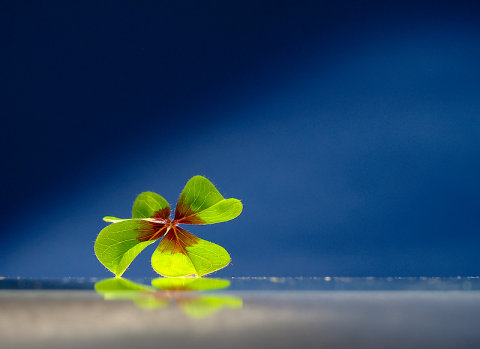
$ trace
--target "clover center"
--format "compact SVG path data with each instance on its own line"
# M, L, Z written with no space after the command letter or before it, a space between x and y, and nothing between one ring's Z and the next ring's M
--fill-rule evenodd
M166 226L168 230L172 228L177 225L177 221L172 221L168 218L164 220L165 228Z

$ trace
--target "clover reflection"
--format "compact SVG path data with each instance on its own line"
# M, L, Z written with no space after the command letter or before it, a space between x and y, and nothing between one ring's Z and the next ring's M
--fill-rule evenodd
M158 309L165 308L171 305L180 307L187 315L193 318L204 318L209 316L224 308L241 308L243 303L241 298L228 295L210 294L199 294L199 291L211 291L229 288L230 282L227 280L204 278L159 278L152 280L152 286L143 285L123 278L112 278L99 281L95 285L96 292L103 295L105 300L131 300L139 307L145 309Z

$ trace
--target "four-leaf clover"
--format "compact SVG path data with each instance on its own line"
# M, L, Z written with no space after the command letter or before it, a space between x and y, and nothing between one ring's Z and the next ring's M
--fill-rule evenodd
M174 220L170 219L170 206L164 198L154 192L145 192L140 194L134 202L131 219L123 219L112 217L104 217L105 221L114 223L100 231L95 243L95 253L100 262L118 277L122 275L131 263L144 248L158 240L161 240L151 259L153 269L161 275L168 277L181 277L193 275L199 277L226 267L230 261L230 257L228 253L223 247L199 238L179 226L179 224L197 224L202 225L223 222L236 218L242 212L242 203L236 199L224 199L212 183L203 176L195 176L188 181L179 198L175 211Z

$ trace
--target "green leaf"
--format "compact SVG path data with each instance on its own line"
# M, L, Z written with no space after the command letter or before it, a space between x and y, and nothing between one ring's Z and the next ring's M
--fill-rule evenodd
M152 285L157 288L168 291L174 290L179 291L198 291L215 290L227 288L229 287L230 283L228 280L215 279L207 278L188 278L182 277L180 278L157 278L152 281Z
M226 267L230 261L230 257L227 251L222 247L216 244L195 237L181 228L177 227L166 234L153 254L151 260L153 269L161 275L168 277L183 277L193 275L200 277ZM190 239L193 236L194 240Z
M236 199L224 199L223 197L209 180L201 176L195 176L188 181L180 196L176 207L175 218L179 223L188 224L210 224L224 222L236 218L241 212L243 207L241 202Z
M156 240L140 241L139 238L147 231L149 235L151 230L157 227L149 222L138 220L127 220L122 222L112 224L103 229L99 234L96 240L94 248L96 256L103 265L118 277L122 275L137 255L146 247Z
M153 217L165 219L169 218L170 214L170 207L167 201L161 196L153 192L144 192L139 194L134 203L132 210L132 218L149 218Z

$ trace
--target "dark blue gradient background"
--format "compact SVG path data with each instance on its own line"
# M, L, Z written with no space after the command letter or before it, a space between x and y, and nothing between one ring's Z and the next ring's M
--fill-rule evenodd
M244 1L188 2L164 1L0 2L0 51L2 143L0 276L110 276L109 272L96 260L92 247L97 234L106 224L100 219L106 215L128 217L136 194L148 190L157 191L173 205L188 178L199 173L212 180L224 196L242 199L245 211L235 221L190 229L203 238L223 245L232 255L232 264L215 276L266 275L347 275L351 276L422 275L479 275L480 262L480 12L474 1L329 1ZM153 276L149 261L152 245L135 260L124 276Z

